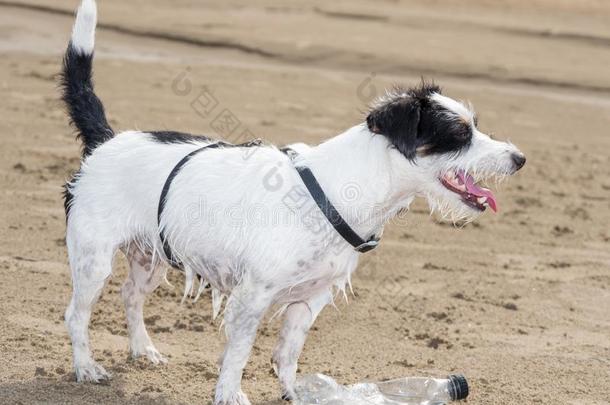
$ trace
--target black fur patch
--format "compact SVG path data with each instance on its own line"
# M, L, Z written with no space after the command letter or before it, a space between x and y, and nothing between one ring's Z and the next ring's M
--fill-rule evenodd
M389 97L370 111L367 117L367 124L370 131L386 136L394 146L406 157L413 161L418 153L433 154L456 153L469 146L472 136L472 129L469 123L464 121L430 98L434 93L441 93L441 89L437 85L423 83L419 87L407 89L397 87L392 90Z
M151 134L154 141L165 144L173 144L194 143L200 141L210 141L213 139L206 136L200 135L196 135L185 133L173 131L148 131L147 133Z
M88 156L95 148L113 137L114 133L107 121L102 103L95 94L92 78L92 68L93 54L84 54L76 50L70 43L64 57L60 83L62 98L66 105L72 123L78 130L77 138L81 139L84 145L83 156Z

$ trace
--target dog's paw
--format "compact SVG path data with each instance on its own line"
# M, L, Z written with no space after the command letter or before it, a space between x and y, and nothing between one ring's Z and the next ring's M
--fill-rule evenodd
M163 364L167 364L168 360L153 346L151 346L146 349L145 355L148 358L150 362L156 365Z
M111 376L102 366L97 363L93 361L87 364L75 367L75 374L77 382L105 383L110 380Z
M150 345L140 349L132 349L131 354L134 359L144 356L154 365L166 364L168 361L154 346Z
M281 399L284 401L290 402L294 400L295 396L294 393L286 391L282 394Z
M241 391L231 395L227 399L222 398L218 398L215 400L214 405L251 405L251 403L248 399L246 395Z

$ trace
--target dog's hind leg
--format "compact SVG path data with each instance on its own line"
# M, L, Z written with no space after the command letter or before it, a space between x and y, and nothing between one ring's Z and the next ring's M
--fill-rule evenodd
M88 329L92 310L99 297L106 282L112 271L112 264L115 248L112 243L95 240L82 233L77 233L73 226L69 226L66 238L72 274L73 291L71 301L65 313L65 321L72 343L74 367L77 381L100 382L109 378L109 374L102 367L93 360L89 344L89 336Z
M144 321L143 308L146 295L150 294L160 285L165 273L165 267L157 260L153 260L152 254L132 244L125 251L130 267L129 274L121 290L126 312L130 344L130 352L133 358L145 355L153 364L166 363L166 360L154 346L147 332Z
M284 319L280 337L272 358L272 362L274 370L280 381L282 392L282 398L286 400L290 400L294 399L294 386L296 379L297 365L298 359L301 353L309 330L322 309L328 304L332 302L332 296L330 290L310 299L305 302L297 302L288 306L284 314Z

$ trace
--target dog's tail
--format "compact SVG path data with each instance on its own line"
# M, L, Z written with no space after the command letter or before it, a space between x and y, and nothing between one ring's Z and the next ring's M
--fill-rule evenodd
M92 77L92 65L94 49L95 31L97 20L97 12L95 0L83 0L78 10L69 45L64 57L60 84L62 92L62 98L66 105L72 123L76 128L78 132L77 138L81 139L84 145L83 156L88 156L95 148L113 137L114 133L107 121L102 103L94 92Z

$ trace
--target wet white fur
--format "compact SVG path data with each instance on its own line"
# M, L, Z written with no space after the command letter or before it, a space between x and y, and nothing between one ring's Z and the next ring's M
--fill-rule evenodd
M303 206L286 203L294 188L302 188L301 180L288 157L271 145L253 149L239 148L210 149L196 156L184 166L172 183L161 222L175 254L185 265L188 279L192 282L196 273L212 286L215 312L220 312L222 298L227 297L223 318L227 339L215 396L215 404L250 404L239 385L261 318L274 306L283 313L285 323L272 359L284 392L292 396L298 359L309 328L324 306L331 303L337 290L345 290L360 256L328 226L319 229L306 220L313 203L305 198ZM109 376L103 368L93 360L88 340L88 326L92 309L112 271L113 257L119 249L127 254L131 269L122 291L127 313L132 356L146 355L153 363L165 362L148 336L143 321L143 299L158 286L166 270L157 221L157 206L164 183L172 168L187 154L206 143L165 144L154 141L150 135L142 132L124 132L99 147L83 161L79 174L70 189L74 196L67 223L67 243L73 283L72 299L66 312L66 322L72 341L75 371L78 381L99 381ZM381 233L385 223L418 196L427 198L432 208L471 218L479 214L461 202L458 196L444 188L437 179L447 169L460 167L482 176L511 174L514 170L510 154L518 151L512 144L495 141L475 129L471 148L456 156L431 156L418 158L415 165L389 145L386 137L369 132L364 123L353 127L317 146L295 145L301 155L296 164L308 165L324 190L349 224L363 237ZM86 22L79 12L72 41L83 50L92 51L91 25L95 20L94 1L85 0L80 11L87 10ZM469 110L459 103L439 95L437 99L457 114L465 115Z
M228 339L216 395L216 403L244 403L239 382L261 318L273 304L286 308L286 323L299 323L303 327L284 331L274 359L285 391L291 394L296 363L307 329L322 307L331 302L333 288L344 289L356 267L359 254L339 239L339 246L328 246L327 240L337 238L332 227L315 234L302 220L306 212L294 212L283 201L293 187L302 187L301 181L288 158L274 147L260 147L251 155L243 148L211 149L196 156L182 169L172 184L162 222L175 253L187 266L187 274L197 273L212 285L217 302L221 296L229 296L224 313L224 323ZM134 247L150 256L151 269L164 257L160 246L156 212L163 183L176 162L200 145L190 144L168 145L153 141L148 134L127 131L99 147L83 164L77 180L71 189L74 196L68 220L67 240L74 285L73 299L65 317L73 339L75 367L80 380L99 380L105 373L91 358L86 331L92 307L111 271L112 258L117 250ZM513 171L510 153L516 151L512 145L492 140L478 131L474 135L472 148L455 158L441 157L420 158L417 165L410 163L398 152L389 147L386 137L370 133L364 125L358 125L320 145L301 149L302 162L312 169L329 198L361 236L381 233L384 224L417 196L427 197L433 207L442 202L464 216L477 214L441 185L437 178L448 167L463 167L507 173ZM143 290L153 290L156 284L145 284L142 266L133 265L123 294L128 303L131 282L138 285L136 303L128 308L133 355L145 354L154 361L160 357L147 335L142 321ZM313 308L309 316L302 316L303 309L290 309L297 303ZM355 199L345 195L346 184L359 191ZM270 179L282 186L277 189L267 189Z

